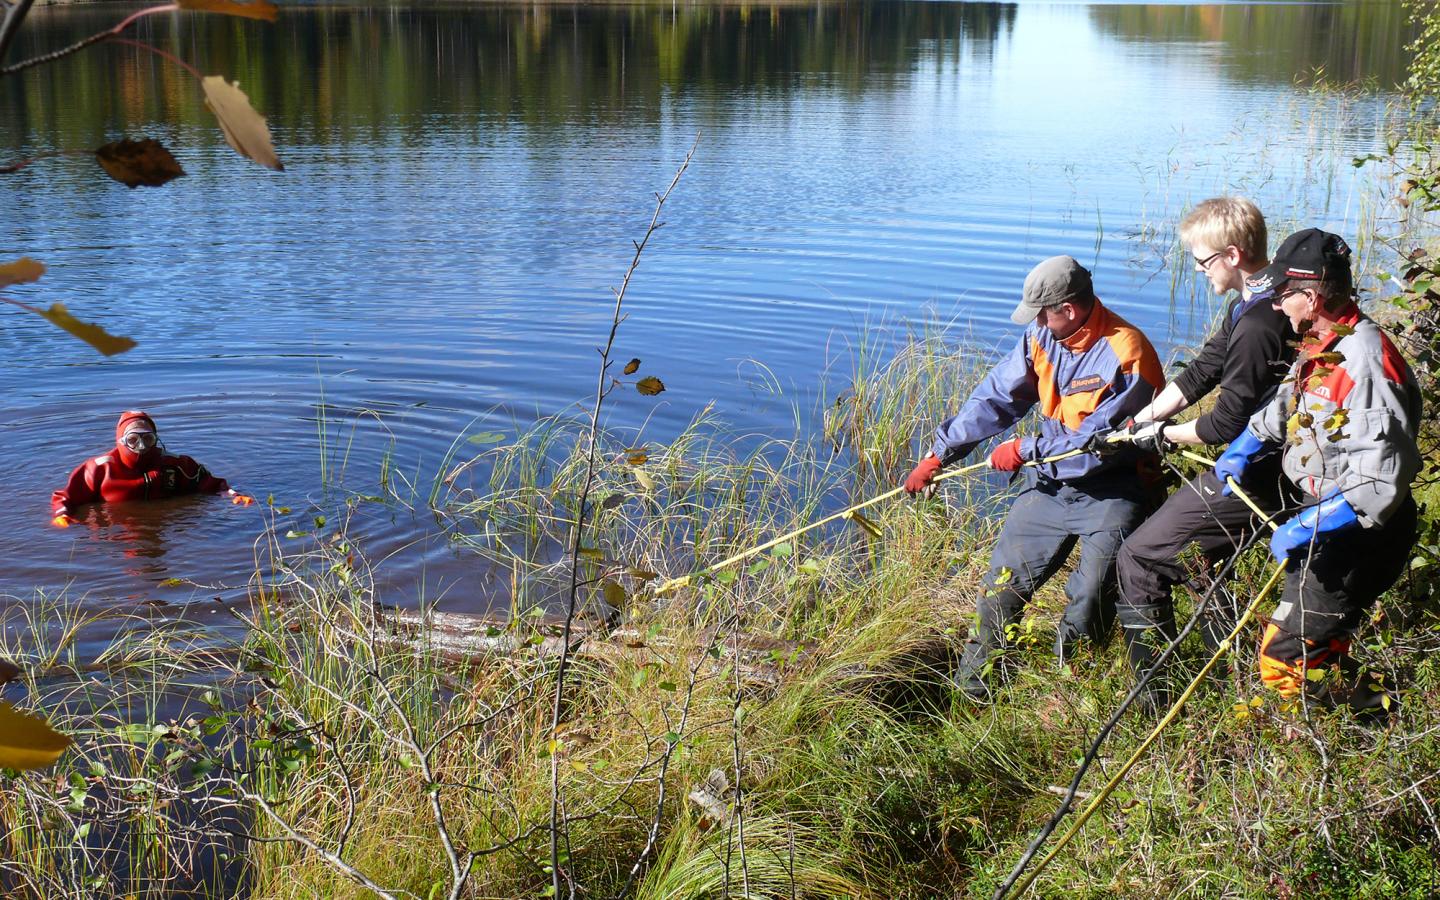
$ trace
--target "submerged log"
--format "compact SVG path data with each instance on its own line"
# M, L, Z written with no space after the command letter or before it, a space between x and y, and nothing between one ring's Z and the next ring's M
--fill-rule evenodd
M558 625L547 622L516 622L493 615L388 608L379 608L376 617L391 644L438 656L445 661L459 665L475 664L493 657L532 656L539 659L559 657L565 643ZM806 651L796 642L742 632L719 634L714 626L682 641L661 633L654 635L628 625L612 629L586 622L577 622L572 629L572 651L577 658L609 662L625 660L644 663L655 656L682 652L692 659L714 648L724 660L733 661L743 682L758 685L779 684L783 665L802 659Z

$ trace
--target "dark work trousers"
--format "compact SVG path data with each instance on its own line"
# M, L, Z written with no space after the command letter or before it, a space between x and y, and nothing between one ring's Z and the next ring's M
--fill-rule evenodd
M1016 499L1003 524L977 604L978 622L963 650L957 681L971 695L989 695L981 676L991 654L1008 646L1008 630L1019 621L1032 594L1062 566L1078 542L1081 557L1066 583L1067 604L1059 628L1055 652L1064 660L1083 639L1100 645L1107 641L1114 621L1115 588L1114 561L1122 541L1144 518L1144 495L1137 479L1111 476L1093 483L1062 483L1026 471L1029 485Z
M1238 496L1222 494L1222 484L1208 469L1176 490L1165 503L1124 541L1116 561L1119 592L1117 611L1131 661L1137 675L1150 668L1160 651L1177 633L1171 587L1189 579L1203 580L1206 573L1229 560L1263 523ZM1281 507L1282 489L1278 453L1255 461L1248 469L1240 487L1269 514ZM1237 612L1229 592L1218 588L1212 595L1211 615L1203 630L1208 644L1215 647L1233 627Z
M1353 634L1376 599L1400 577L1409 561L1417 530L1417 507L1409 496L1382 526L1346 529L1317 541L1306 561L1290 563L1282 595L1264 635L1260 653L1260 669L1264 682L1286 696L1296 696L1305 686L1304 669L1333 663L1343 663Z

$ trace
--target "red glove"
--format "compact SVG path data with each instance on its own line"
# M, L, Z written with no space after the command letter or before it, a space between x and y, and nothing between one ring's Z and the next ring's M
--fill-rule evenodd
M904 488L907 493L912 495L921 492L930 485L933 478L941 470L942 463L934 454L928 456L917 465L904 482Z
M243 506L249 506L254 504L254 498L231 489L228 493L231 498L233 504Z
M75 523L77 520L62 512L53 516L52 523L55 527L66 528Z
M1021 454L1021 438L1016 437L999 445L990 454L989 461L992 467L997 470L1007 472L1017 471L1025 461Z

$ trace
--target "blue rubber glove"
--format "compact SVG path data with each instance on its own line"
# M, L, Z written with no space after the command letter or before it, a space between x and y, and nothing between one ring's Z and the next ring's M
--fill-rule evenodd
M1247 428L1232 441L1225 452L1217 459L1213 470L1222 485L1222 495L1233 495L1228 480L1232 478L1237 482L1241 481L1246 468L1260 453L1272 447L1271 443L1263 441Z
M1360 526L1353 506L1336 490L1316 504L1306 508L1279 527L1271 538L1270 547L1273 556L1278 562L1285 563L1302 555L1314 541L1319 541L1337 532Z

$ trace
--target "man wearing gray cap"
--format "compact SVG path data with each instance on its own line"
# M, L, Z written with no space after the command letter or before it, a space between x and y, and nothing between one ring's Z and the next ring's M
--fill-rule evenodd
M1083 641L1105 643L1113 623L1115 598L1114 559L1125 536L1142 521L1147 503L1139 468L1154 464L1154 457L1129 447L1105 456L1086 453L1051 462L1039 462L1082 447L1093 437L1122 424L1150 402L1164 378L1157 354L1144 334L1105 307L1095 295L1090 273L1069 255L1042 260L1027 276L1013 322L1027 326L1017 345L979 384L957 414L939 425L931 452L907 478L904 489L913 494L923 490L943 467L964 458L977 444L1010 428L1037 405L1040 417L1039 434L1013 437L995 447L988 459L995 469L1014 473L1024 467L1026 483L1007 515L977 602L978 622L965 646L954 683L971 698L984 701L991 696L985 677L992 655L1005 650L1008 630L1018 622L1031 595L1063 564L1078 541L1081 559L1065 585L1068 600L1054 648L1063 661Z

